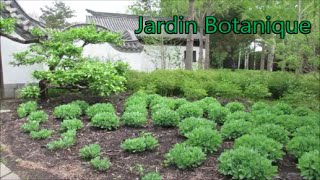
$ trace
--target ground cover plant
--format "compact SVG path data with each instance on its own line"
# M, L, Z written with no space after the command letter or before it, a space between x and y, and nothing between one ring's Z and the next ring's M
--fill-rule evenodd
M135 138L126 139L121 145L121 148L126 151L134 153L136 152L140 152L148 150L153 150L159 146L158 140L150 133L142 133L139 137Z

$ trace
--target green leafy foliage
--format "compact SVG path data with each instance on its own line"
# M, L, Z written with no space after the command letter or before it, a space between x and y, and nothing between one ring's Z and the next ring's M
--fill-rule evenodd
M201 118L189 117L191 118L187 118L181 121L178 125L179 132L180 134L185 136L186 134L190 132L196 128L202 127L206 127L214 129L216 126L216 124L214 122L206 120L207 119Z
M83 128L84 126L82 121L78 119L66 119L65 121L64 119L60 126L60 130L62 131L75 130L79 130Z
M198 106L196 105L198 104L191 103L187 103L189 104L185 104L178 108L177 111L179 114L181 118L182 119L190 117L202 117L203 115L204 114L202 109Z
M111 164L108 158L101 159L99 155L98 157L96 157L90 161L90 164L96 169L100 171L105 171L109 169L111 165Z
M91 120L91 124L92 126L100 128L105 129L111 130L116 129L120 126L120 122L118 117L114 114L116 113L108 112L101 112L103 113L99 113L94 116L93 117Z
M196 167L202 164L206 158L206 154L204 153L200 147L197 147L189 146L184 143L176 144L175 144L173 148L169 150L169 152L165 155L166 161L165 159L165 163L169 165L170 164L175 165L180 169L184 169L189 168Z
M232 176L233 179L265 179L272 180L276 176L277 172L277 167L272 165L272 161L262 156L257 152L252 149L244 147L239 147L239 148L228 150L224 152L220 155L218 159L219 163L219 172L225 175Z
M228 103L225 107L229 109L231 113L233 113L237 111L244 111L245 109L245 107L242 103L238 102L232 102Z
M267 104L263 102L256 102L252 105L251 110L252 111L267 110L271 107Z
M320 134L319 127L307 126L303 126L298 128L297 128L295 132L292 134L294 137L301 136L311 136L320 137Z
M271 95L267 86L263 84L257 83L253 83L249 85L245 88L244 95L249 98L254 99L262 99L268 97L272 96Z
M71 104L75 104L79 106L82 111L82 114L84 114L88 108L89 106L89 104L85 101L81 100L77 100L72 102L71 103Z
M292 107L289 105L285 103L281 102L278 103L273 106L272 107L272 108L273 111L271 111L277 115L280 115L291 114L293 111Z
M309 108L305 107L299 107L295 109L294 108L293 114L297 116L306 116L312 113L312 112Z
M162 180L162 177L159 173L155 172L152 172L148 173L141 178L141 180Z
M236 120L228 122L227 122L222 126L221 130L221 134L224 139L235 139L242 136L242 135L247 134L249 133L251 128L252 128L252 123L242 119L240 120Z
M220 105L213 104L215 105L211 106L210 107L208 110L208 117L211 121L212 120L218 124L220 124L220 125L224 123L226 119L227 116L231 113L229 109Z
M215 152L221 146L222 140L221 136L217 131L212 129L213 128L205 127L199 127L186 134L186 136L188 139L186 142L188 145L201 147L205 153L206 152L212 153Z
M235 140L234 148L242 147L246 147L254 150L261 154L263 156L273 161L280 160L281 160L284 153L282 150L283 146L282 144L264 135L244 135L239 138Z
M39 110L37 111L31 112L27 118L28 121L35 121L40 123L44 122L48 120L48 116L43 110Z
M202 108L204 112L205 113L207 114L209 110L212 106L219 105L220 105L219 101L216 99L211 97L207 97L205 98L204 98L200 100L195 102L195 104L196 104Z
M126 125L136 127L142 127L147 124L147 119L146 114L139 112L133 112L127 111L123 114L122 119ZM131 105L130 107L132 107Z
M284 145L289 141L289 134L290 134L284 127L274 124L264 124L254 128L251 132L251 134L259 134L264 135L277 141Z
M134 153L137 152L142 152L148 150L153 150L159 146L158 140L150 133L143 133L139 136L141 137L127 139L121 144L121 148L126 151Z
M180 121L180 118L179 113L176 112L176 111L164 108L163 108L152 114L152 119L155 125L164 127L168 127L177 126Z
M60 119L71 119L80 117L82 113L81 109L78 105L74 104L67 104L63 105L56 106L53 113L55 116L56 117Z
M100 156L101 152L101 148L99 144L90 144L85 146L79 150L80 157L84 159L92 159L96 157Z
M37 103L34 101L28 101L28 102L20 104L18 108L17 109L18 117L21 118L28 116L30 113L36 111L38 107Z
M37 99L40 95L40 88L38 86L28 85L20 89L20 96L25 99Z
M90 117L91 118L97 114L100 113L105 112L114 113L115 111L115 110L112 104L108 103L97 103L93 105L88 108L87 107L86 114L86 115Z
M53 132L52 130L44 129L43 129L39 131L31 131L30 134L33 139L45 139L51 137L51 136Z
M35 121L29 121L25 123L21 126L21 130L24 132L28 133L34 131L38 131L40 129L40 125L39 122Z
M76 142L76 130L70 130L66 132L62 134L61 133L61 138L58 140L49 142L47 145L47 148L50 150L55 150L67 148L73 146Z
M320 179L320 154L318 150L314 150L314 151L307 152L303 154L299 160L298 165L297 165L301 172L301 175L304 179L309 180L315 180Z
M320 137L312 136L296 136L289 141L286 147L287 151L291 154L292 154L296 157L299 158L306 152L312 151L314 150L318 150L320 146Z
M246 121L252 121L253 119L252 115L250 113L242 111L237 111L235 112L227 115L227 116L225 121L227 122L236 120L240 120L242 119Z
M279 118L276 115L269 111L263 110L259 110L261 111L255 111L251 113L253 116L252 123L256 126L262 125L265 124L276 123L276 118Z

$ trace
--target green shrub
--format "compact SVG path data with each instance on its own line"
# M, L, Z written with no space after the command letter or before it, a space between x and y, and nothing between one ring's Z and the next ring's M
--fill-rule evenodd
M221 146L222 140L221 136L217 131L212 129L213 128L205 127L199 127L186 134L186 136L188 139L186 142L188 145L201 147L204 151L205 152L213 153L214 152Z
M229 109L225 107L220 106L215 104L215 105L210 107L208 110L208 117L211 121L212 120L218 124L222 125L225 121L226 118L230 113Z
M301 172L301 175L304 179L309 180L315 180L320 179L320 154L318 150L314 150L316 151L312 151L304 153L299 160L299 161L298 165L297 165Z
M175 165L180 169L184 169L194 167L196 167L202 164L206 158L206 154L204 153L200 147L195 147L189 146L184 143L178 143L171 149L169 151L165 156L165 162L167 165L171 164Z
M183 88L184 96L188 99L194 100L196 99L200 99L206 97L208 95L206 89L200 87L196 87L192 86L194 87L185 87Z
M40 127L39 122L35 121L29 121L25 123L21 126L22 131L28 133L34 131L39 131Z
M42 110L37 111L31 112L27 118L28 121L35 121L40 123L45 122L48 120L48 115Z
M63 121L60 126L60 129L61 131L76 130L82 129L84 126L82 121L78 119L66 119L68 120L63 120Z
M25 99L35 99L39 98L40 94L40 88L38 86L30 85L26 85L28 86L24 86L21 90L20 88L20 97L21 97Z
M148 150L153 150L157 147L159 146L158 140L150 133L143 133L139 136L141 137L127 139L121 144L121 148L126 151L134 153L137 152L142 152Z
M247 134L249 133L251 128L252 128L252 123L244 120L236 120L228 122L227 122L222 126L221 130L221 134L224 139L235 139L245 134Z
M91 120L91 125L95 127L99 127L99 128L111 130L116 129L120 126L119 118L112 112L101 112L103 113L99 113L94 116L93 117Z
M181 121L178 125L179 132L180 134L185 136L186 134L190 132L196 128L203 127L208 127L214 129L216 126L215 122L209 121L203 118L199 118L191 117L192 118L187 118Z
M299 107L297 108L293 111L294 116L295 115L298 116L307 116L313 112L308 108L306 107Z
M252 149L244 147L239 147L239 148L228 150L224 152L220 155L218 159L219 163L218 168L219 168L219 172L223 174L223 175L232 176L233 179L265 179L272 180L276 176L277 172L277 167L272 165L272 161L262 156L257 152Z
M234 146L235 148L242 147L246 147L254 150L261 154L263 156L273 161L280 160L281 160L284 154L283 150L282 152L283 145L275 140L271 139L264 135L244 135L239 138L235 140Z
M115 110L112 104L108 103L97 103L87 108L86 113L87 116L91 118L97 114L100 113L115 113Z
M84 159L92 159L96 157L100 156L101 152L101 148L99 144L90 144L85 146L79 150L80 157Z
M242 111L237 111L235 112L227 115L227 116L225 121L227 122L231 121L238 120L242 119L246 121L252 121L253 119L252 115L250 113Z
M196 104L203 109L204 113L207 114L208 114L209 109L216 106L219 106L220 104L215 98L209 97L205 97L207 98L204 98L198 101L194 102L194 104Z
M209 90L209 95L211 94L210 92L213 92L212 95L220 97L230 98L234 98L241 97L243 94L240 86L232 83L230 82L219 82L221 83L217 83L216 86L211 86L211 88L213 89Z
M253 104L251 108L251 111L255 111L266 110L270 109L270 106L267 104L263 102L257 102Z
M168 109L163 108L152 114L152 119L155 125L164 127L168 127L177 126L180 121L180 119L179 115L176 111Z
M71 102L71 104L75 104L79 106L82 111L83 115L85 113L89 106L89 104L85 101L81 100L78 100Z
M130 106L134 106L137 105L141 106L145 108L147 107L147 97L135 96L131 96L126 100L125 105L126 108Z
M267 86L262 84L252 83L254 84L251 84L245 88L244 95L249 98L254 99L260 99L268 97L272 96L271 95Z
M126 106L125 112L127 113L138 112L144 114L144 116L147 116L148 114L147 108L141 105L132 105L127 107Z
M191 103L187 103L189 104L185 104L178 108L177 111L179 114L181 118L182 119L190 117L202 117L203 115L203 110L195 104Z
M126 125L136 127L142 127L147 124L147 119L146 115L140 112L129 112L127 111L123 114L122 119Z
M286 147L288 152L298 158L300 158L303 154L303 153L315 150L318 150L320 146L320 140L318 135L318 137L314 136L304 136L306 137L300 136L296 136L289 141Z
M98 157L96 157L90 161L90 164L96 169L100 171L105 171L109 169L111 165L111 164L108 158L101 159L99 155Z
M62 105L55 107L54 112L55 117L59 118L60 119L71 119L80 117L82 113L81 109L78 105L74 104L64 104L66 105Z
M36 111L38 107L37 103L34 101L28 101L28 102L20 104L18 108L17 109L18 117L21 118L26 117L32 112Z
M43 129L39 131L31 131L30 134L33 139L45 139L49 137L51 137L51 136L53 132L52 130L44 129Z
M289 135L290 133L283 127L279 125L273 124L264 124L254 128L251 132L251 134L259 134L264 135L277 141L284 145L289 141Z
M307 126L303 126L298 128L297 128L295 132L292 134L294 137L301 136L311 136L320 137L320 132L319 127Z
M293 110L291 106L287 104L282 102L280 102L276 103L273 107L272 105L272 112L277 115L281 115L290 114L294 111Z
M175 109L174 107L175 110L182 106L183 105L189 103L186 99L182 98L176 98L178 99L174 99Z
M142 177L141 180L162 180L162 176L158 173L156 172L151 172L147 174Z
M50 150L54 150L67 148L73 146L76 142L76 130L70 130L66 132L62 134L61 133L61 138L58 140L49 142L47 145L47 148Z
M295 132L297 128L304 126L313 126L317 127L318 125L316 121L319 121L316 119L312 118L308 116L300 117L292 115L281 115L276 118L276 123L284 127L288 130L291 134Z
M278 117L274 114L268 111L262 110L260 111L258 111L252 112L253 117L252 122L255 126L257 126L265 124L276 123L276 118Z
M232 102L228 103L225 107L229 109L231 113L233 113L237 111L244 111L245 109L245 107L242 103L238 102Z

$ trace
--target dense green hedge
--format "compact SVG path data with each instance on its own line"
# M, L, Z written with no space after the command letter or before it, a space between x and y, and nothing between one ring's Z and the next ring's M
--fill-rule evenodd
M319 104L319 93L320 85L315 77L310 75L302 75L298 76L292 73L284 72L269 72L239 70L235 72L228 70L190 71L182 70L157 70L149 73L145 72L129 71L128 76L127 88L134 91L143 90L156 93L165 96L184 96L189 99L199 99L208 96L227 98L246 98L255 100L260 99L280 99L298 106L307 105L315 109Z

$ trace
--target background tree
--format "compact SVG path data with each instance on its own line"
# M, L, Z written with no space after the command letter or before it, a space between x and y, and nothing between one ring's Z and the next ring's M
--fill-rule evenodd
M71 24L67 22L67 19L74 17L74 11L64 3L60 1L56 1L51 5L53 6L45 6L45 8L41 8L42 13L43 14L39 17L45 21L47 29L48 28L61 29L66 27L70 25Z

